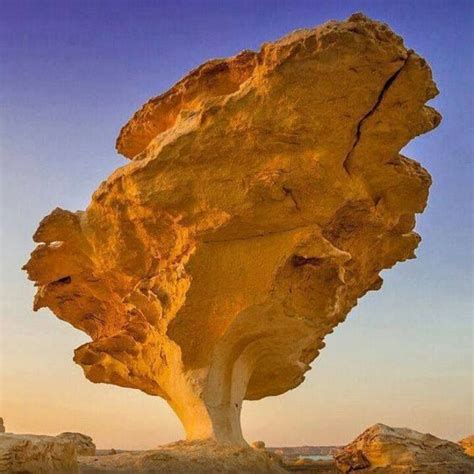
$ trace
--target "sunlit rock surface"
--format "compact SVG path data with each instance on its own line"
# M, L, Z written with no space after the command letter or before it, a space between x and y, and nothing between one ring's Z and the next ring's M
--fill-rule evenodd
M278 457L265 451L242 446L224 445L211 440L206 441L178 442L163 446L156 450L118 453L114 455L79 457L79 467L81 474L120 472L125 473L196 474L222 473L229 474L284 474L288 472L279 464Z
M76 349L74 358L89 380L134 388L166 399L184 424L188 440L212 438L221 442L244 444L240 426L241 402L281 394L301 384L311 363L324 346L324 337L345 319L360 297L383 284L379 272L412 257L421 238L414 232L415 214L424 211L431 181L429 174L416 162L398 153L411 139L438 126L440 115L425 103L438 93L427 64L385 25L357 13L344 22L331 21L318 28L297 31L276 42L263 45L259 52L245 51L232 58L211 61L194 70L169 91L145 104L122 129L116 149L131 160L100 185L86 210L75 212L57 209L43 219L33 238L39 244L25 268L38 287L33 309L48 307L59 317L88 334L92 341Z
M342 450L335 454L336 465L340 472L359 472L410 473L414 472L440 474L471 474L474 470L474 459L464 453L462 447L455 443L438 438L430 434L425 434L406 428L394 428L381 424L376 424L365 431Z
M0 473L78 473L76 446L72 440L44 435L20 434L4 433L0 435Z
M459 443L462 447L463 448L465 453L469 455L474 457L474 435L471 435L459 441Z

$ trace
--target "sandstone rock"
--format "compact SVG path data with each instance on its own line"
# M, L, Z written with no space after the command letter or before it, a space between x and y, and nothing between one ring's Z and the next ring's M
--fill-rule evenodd
M76 448L74 444L71 440L59 438L52 436L21 434L8 434L0 434L0 473L30 473L34 474L55 472L60 473L74 473L78 472Z
M70 432L64 432L57 436L57 438L66 439L71 440L75 444L77 453L80 456L88 455L93 456L96 454L96 447L91 437L80 433Z
M250 445L255 449L264 450L265 448L265 443L262 441L255 441Z
M380 271L413 257L420 238L414 231L415 214L424 211L431 181L429 174L416 162L398 153L412 138L437 127L441 116L425 103L438 93L427 64L385 25L357 13L344 22L331 21L318 28L297 31L276 42L263 45L259 52L246 51L229 59L211 61L194 70L169 91L147 102L121 130L116 149L132 160L101 184L85 211L73 212L57 209L43 219L33 238L38 244L25 268L38 288L33 309L48 307L59 317L88 334L92 341L76 349L74 360L81 365L88 380L134 388L165 398L184 424L188 440L209 439L245 445L240 426L241 402L281 394L299 385L324 344L324 338L339 325L366 292L381 288Z
M340 472L347 473L353 471L364 469L370 467L370 463L367 459L364 454L361 450L356 450L348 452L342 451L335 453L335 458L336 464Z
M459 443L462 447L463 448L465 453L471 456L474 456L474 435L471 435L459 441Z
M95 457L79 457L80 473L120 472L138 472L169 474L207 474L211 473L234 474L251 474L268 473L283 474L287 472L279 464L278 460L264 450L256 450L249 447L242 447L219 444L212 441L196 441L192 442L179 442L161 447L157 450L136 452L121 452L114 455L107 455Z
M381 424L376 424L365 431L352 442L334 455L337 467L342 472L351 472L357 470L393 473L391 472L449 473L468 474L474 472L474 460L465 454L458 444L445 440L440 439L430 434L423 434L407 428L394 428Z

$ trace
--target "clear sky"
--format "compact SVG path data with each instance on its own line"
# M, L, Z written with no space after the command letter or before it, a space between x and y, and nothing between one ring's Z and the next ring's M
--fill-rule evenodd
M474 7L473 1L229 1L129 1L113 0L48 1L0 0L0 8L1 291L0 410L9 432L54 433L77 430L91 435L100 447L147 448L180 438L183 434L176 418L163 400L134 390L89 383L72 360L73 349L88 340L86 335L54 317L47 309L32 313L33 286L20 269L34 246L31 237L40 219L57 206L71 210L84 209L97 185L126 160L115 154L114 141L120 128L143 102L167 89L184 74L207 59L232 55L246 48L257 49L262 43L301 27L311 27L332 19L344 19L356 10L387 23L430 63L441 94L432 103L445 117L439 129L412 142L403 152L421 162L432 174L434 181L427 210L418 219L417 229L424 239L414 259L384 273L384 288L363 298L344 324L332 334L303 386L282 396L244 404L243 427L247 440L262 439L271 445L324 444L346 443L372 423L383 422L393 426L405 426L454 440L472 433L473 297L473 113L472 102Z

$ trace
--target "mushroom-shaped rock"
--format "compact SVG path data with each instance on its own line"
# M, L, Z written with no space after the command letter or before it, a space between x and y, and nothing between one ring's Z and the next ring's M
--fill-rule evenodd
M168 92L148 102L121 131L116 147L133 161L114 172L95 192L87 209L81 213L57 209L43 219L33 238L38 244L25 268L38 288L33 308L49 307L57 316L90 335L91 341L75 350L75 359L89 380L134 388L165 398L184 424L188 440L212 438L220 442L244 444L240 424L241 402L281 394L301 384L311 363L324 346L324 338L344 319L363 294L381 287L380 271L412 257L421 238L414 232L415 214L424 211L431 181L428 173L416 162L398 153L412 138L438 126L440 114L424 104L438 93L427 64L385 25L357 13L344 22L331 21L318 28L298 31L255 52L247 51L228 59L210 61L189 74Z

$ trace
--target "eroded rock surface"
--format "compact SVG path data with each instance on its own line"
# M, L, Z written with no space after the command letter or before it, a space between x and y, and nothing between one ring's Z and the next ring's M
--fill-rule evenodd
M33 238L39 244L25 268L38 287L33 309L48 307L59 317L90 336L92 341L76 349L74 358L89 380L134 388L165 398L184 424L188 440L213 438L221 442L244 444L240 426L241 401L281 394L301 384L311 363L324 346L324 338L339 325L366 292L381 288L380 271L413 257L420 238L414 231L415 214L424 211L431 181L429 174L416 162L398 153L411 139L438 126L440 115L425 103L438 93L427 64L385 25L357 13L344 22L331 21L318 28L298 31L276 42L263 45L259 52L247 51L228 59L210 61L193 71L169 91L145 104L121 131L116 149L131 160L100 185L86 210L75 212L57 209L43 219Z
M455 443L438 438L430 434L425 434L406 428L394 428L381 424L376 424L365 431L352 442L334 455L337 467L343 473L356 471L365 472L407 473L416 472L444 474L469 474L474 472L474 459L464 453L462 447Z
M471 435L459 441L460 446L461 445L465 452L467 454L474 457L474 435Z
M92 456L96 454L96 447L91 437L81 433L71 432L65 432L58 435L57 438L66 439L71 440L75 444L77 453L80 456Z
M73 441L52 436L40 435L18 434L6 433L8 434L0 434L0 473L28 473L35 474L56 472L57 473L78 473L77 456L76 449Z
M195 441L191 442L178 442L161 447L157 450L134 452L127 452L95 457L79 457L80 472L89 474L107 472L138 472L172 474L209 474L210 472L230 474L261 474L266 473L283 474L288 472L281 467L277 458L264 450L257 450L249 447L227 446L211 441Z

